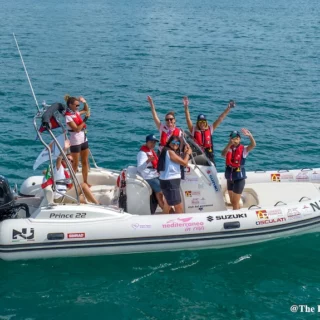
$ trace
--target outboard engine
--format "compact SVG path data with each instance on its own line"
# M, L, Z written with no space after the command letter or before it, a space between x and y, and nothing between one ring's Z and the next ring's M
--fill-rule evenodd
M29 208L26 204L20 203L22 204L16 204L13 193L12 192L9 185L8 181L5 177L0 175L0 221L2 221L6 219L14 218L21 207L22 208L26 211L26 217L30 217Z

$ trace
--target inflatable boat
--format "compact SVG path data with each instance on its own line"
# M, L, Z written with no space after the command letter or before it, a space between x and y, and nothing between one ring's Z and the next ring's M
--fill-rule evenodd
M91 190L102 205L95 205L90 203L80 204L79 197L75 187L67 192L60 203L55 203L54 196L56 185L69 184L69 179L56 181L35 194L26 194L32 185L20 190L21 196L14 195L6 178L0 176L0 258L6 260L122 254L181 250L214 249L245 245L296 235L320 231L320 170L316 169L249 173L242 199L241 209L234 211L230 209L230 202L226 194L223 177L218 175L215 167L191 139L186 137L193 150L192 158L185 169L180 191L185 213L177 215L173 214L161 214L153 200L152 190L147 182L137 174L137 167L130 166L118 172L104 169L94 168L89 172L89 183L93 185ZM34 119L41 119L51 137L55 140L55 136L45 120L46 111L38 113ZM81 177L75 174L67 161L73 185L80 187ZM52 167L51 151L38 132L40 140L48 150ZM67 158L58 142L59 148L64 158Z

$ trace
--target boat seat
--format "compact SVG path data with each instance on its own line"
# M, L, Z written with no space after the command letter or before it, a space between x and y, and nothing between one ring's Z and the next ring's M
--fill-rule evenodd
M287 204L291 202L298 202L301 198L306 197L311 199L314 198L319 198L320 194L319 185L305 182L306 183L292 183L294 182L283 183L265 182L267 183L246 184L243 195L245 200L244 206L249 207L252 205L257 205L262 207L269 206L274 206L277 202L281 201Z

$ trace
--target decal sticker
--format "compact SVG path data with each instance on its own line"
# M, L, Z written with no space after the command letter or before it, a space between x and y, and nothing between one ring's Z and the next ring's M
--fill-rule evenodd
M312 203L310 203L310 205L314 212L316 211L320 211L320 205L316 202Z
M296 176L296 180L299 181L309 181L309 178L307 173L305 172L301 172Z
M211 170L207 170L207 173L212 184L216 192L217 192L219 191L216 181L215 181L212 173Z
M294 180L294 178L292 174L286 173L281 173L281 180Z
M201 195L201 192L199 191L185 191L185 195L186 197L199 196Z
M296 209L298 208L289 208L287 214L288 220L292 220L301 219L302 217L301 213Z
M183 180L180 180L185 182L188 183L198 183L199 180L198 177L193 177L189 176L191 177L187 177Z
M69 219L78 218L86 218L86 213L79 213L71 214L55 213L51 213L49 217L50 218L57 218L66 219L71 218Z
M268 215L266 210L258 210L260 211L256 211L257 218L260 220L263 219L269 219Z
M191 173L191 168L190 167L186 167L185 166L184 171L187 175L190 175Z
M247 218L247 214L245 213L243 214L233 214L219 215L214 217L212 216L208 216L207 219L210 223L211 222L214 220L219 220L234 219Z
M151 229L152 226L147 224L142 224L136 223L131 225L134 230L141 229Z
M272 210L267 210L267 215L270 216L276 215L278 216L282 216L284 215L281 209L274 209Z
M256 225L260 225L271 224L281 222L285 222L286 220L286 218L275 218L277 219L272 219L264 220L256 221Z
M184 229L185 232L196 231L200 231L204 230L204 222L200 221L194 221L196 220L192 217L187 217L189 218L179 218L167 221L165 224L162 224L162 228L168 229L168 228L172 229L170 228Z
M278 173L274 173L272 174L271 175L271 181L276 182L281 182L280 174Z
M34 228L29 228L31 229L26 228L22 228L21 231L20 231L13 229L12 232L12 242L16 242L21 240L34 241L34 237L35 231L34 233Z
M68 233L67 236L68 239L79 238L85 238L85 233L81 232L82 233Z

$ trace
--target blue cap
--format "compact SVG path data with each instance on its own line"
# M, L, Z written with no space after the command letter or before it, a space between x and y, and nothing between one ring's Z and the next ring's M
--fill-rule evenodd
M207 121L206 116L203 114L199 114L197 118L197 122L198 121L202 120Z
M239 132L237 131L232 131L230 134L230 138L232 139L237 137L241 138L241 136Z
M159 142L159 141L155 136L154 134L150 134L146 136L146 142L150 141L154 141Z

